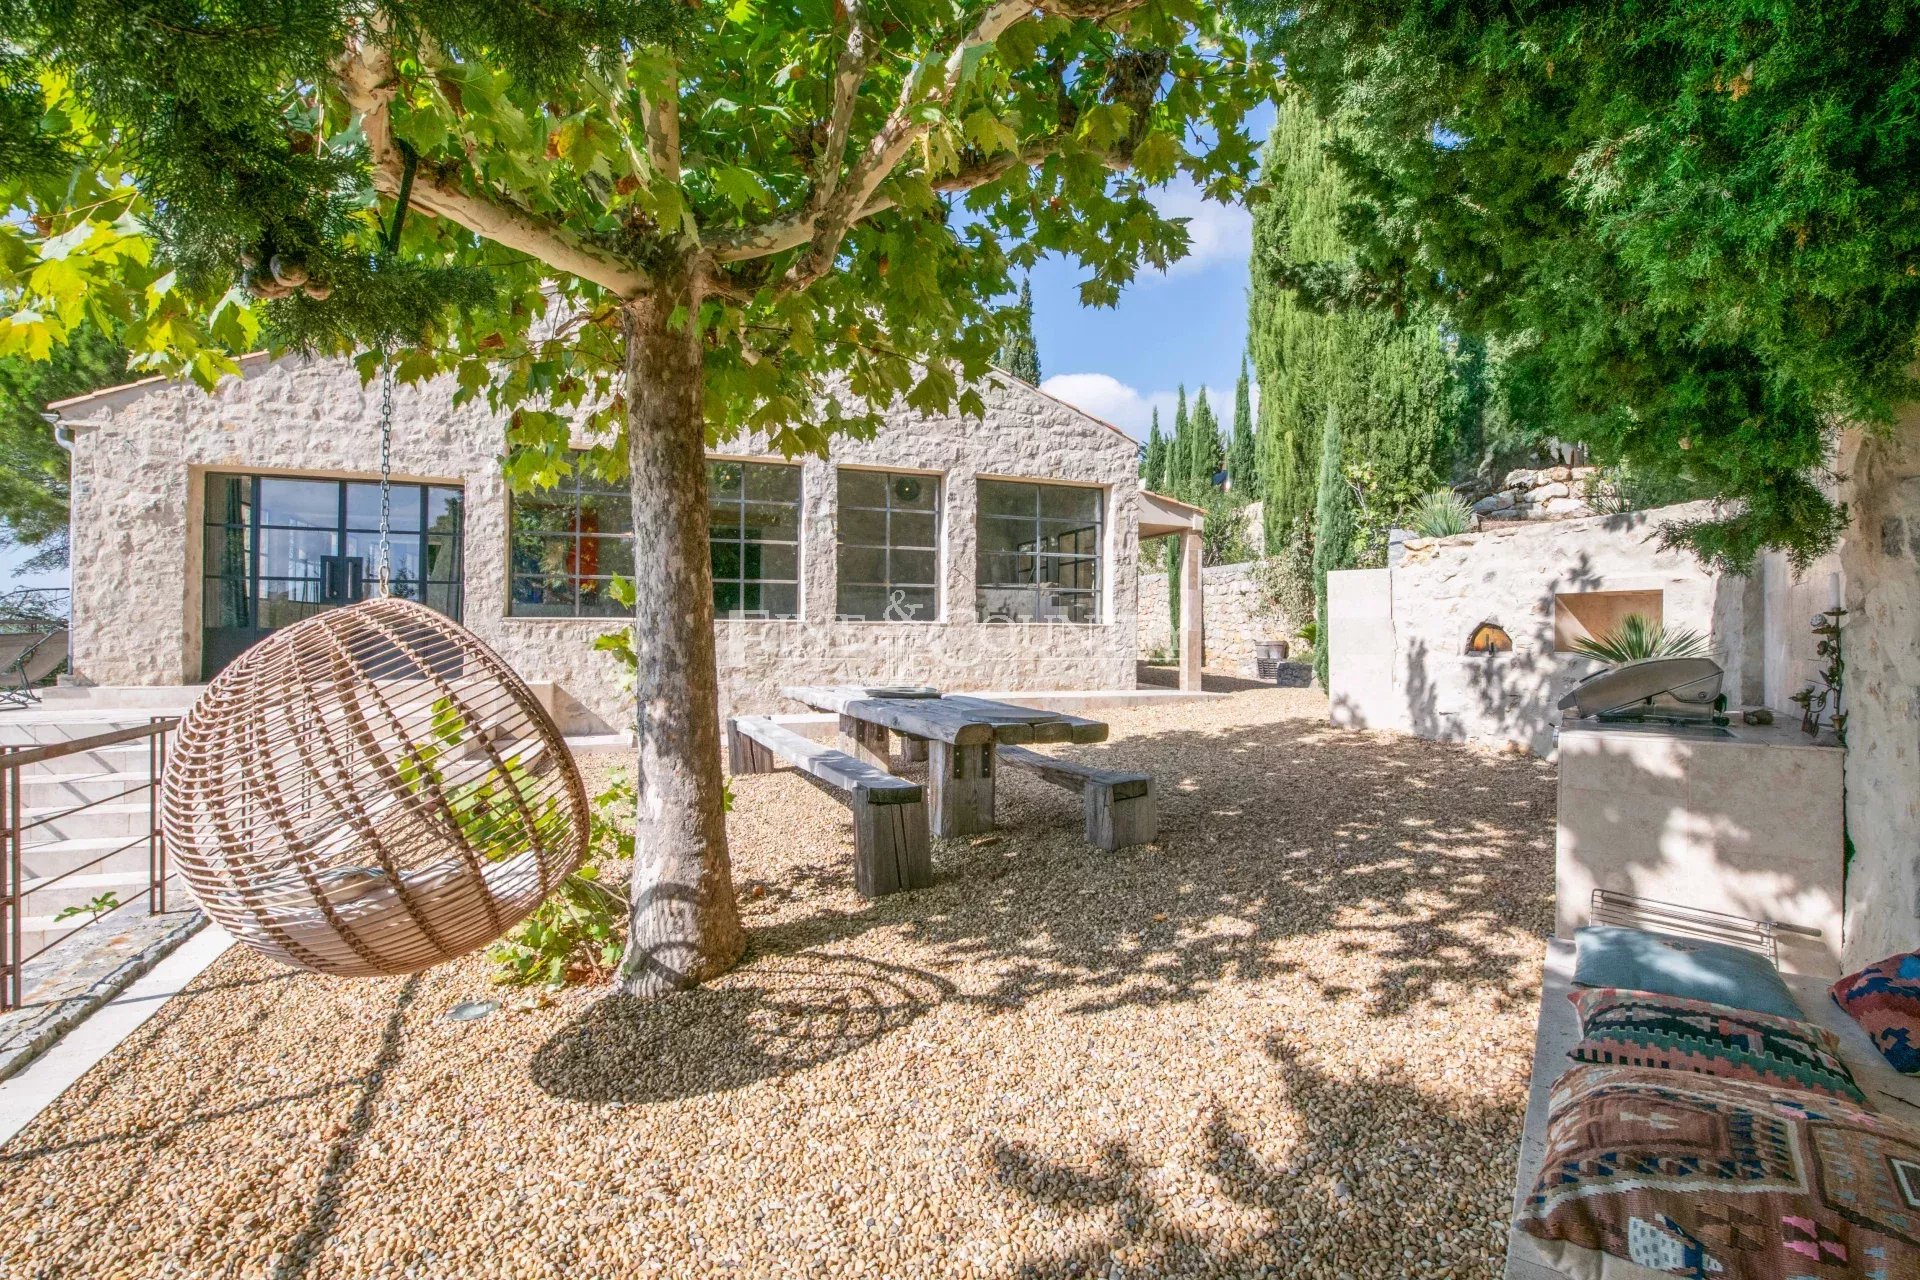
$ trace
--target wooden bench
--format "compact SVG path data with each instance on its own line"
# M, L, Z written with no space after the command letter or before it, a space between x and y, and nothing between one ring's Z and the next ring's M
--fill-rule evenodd
M763 715L728 719L729 770L735 775L772 773L782 761L818 782L848 795L855 836L855 882L857 891L868 898L932 885L928 817L923 787L840 751L811 740Z
M1018 746L1000 746L997 753L1002 763L1034 772L1047 781L1082 794L1085 810L1085 837L1088 843L1109 851L1128 845L1147 843L1157 838L1157 817L1151 776L1145 774L1112 771L1049 756Z

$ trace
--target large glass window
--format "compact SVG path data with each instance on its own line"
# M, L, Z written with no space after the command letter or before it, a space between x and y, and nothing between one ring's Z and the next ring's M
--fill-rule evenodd
M612 584L615 575L631 579L634 571L630 493L625 484L612 484L587 473L577 462L572 472L553 488L515 495L511 501L511 571L510 614L518 617L590 617L623 616L632 611L614 598Z
M794 618L799 612L801 469L796 465L769 463L718 461L708 464L711 511L710 551L717 617Z
M1099 622L1102 492L1092 488L980 479L977 573L977 610L982 622Z
M838 472L838 613L842 618L893 621L931 621L939 619L939 559L938 478L924 475L843 469Z
M269 631L298 622L322 610L365 599L377 588L380 498L378 483L288 476L260 476L212 473L206 476L203 613L203 675L209 677ZM423 602L457 620L462 612L462 492L458 487L397 483L391 486L389 519L390 581L394 595Z

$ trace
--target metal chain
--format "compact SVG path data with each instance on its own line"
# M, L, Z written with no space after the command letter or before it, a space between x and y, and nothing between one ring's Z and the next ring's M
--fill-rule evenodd
M379 593L383 597L390 595L391 550L389 537L391 493L390 486L392 421L393 417L393 373L391 361L383 352L381 364L380 451L380 498L379 539L377 555Z

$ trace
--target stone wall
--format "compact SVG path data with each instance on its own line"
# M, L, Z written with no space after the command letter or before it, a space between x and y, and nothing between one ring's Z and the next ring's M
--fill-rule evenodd
M901 413L872 441L837 440L831 458L803 463L802 617L791 621L721 620L716 628L723 705L732 710L792 709L777 694L781 684L837 681L918 682L972 689L1133 688L1137 549L1136 446L1127 436L1030 387L1010 381L983 388L987 421ZM200 679L203 476L224 469L373 479L378 455L377 388L364 388L349 362L249 359L242 377L226 379L210 396L189 385L152 379L88 398L63 414L75 433L73 477L73 674L81 682L110 686L192 684ZM634 712L618 666L592 642L619 624L611 620L510 617L507 608L507 491L499 468L502 433L480 402L455 408L449 379L396 388L395 478L465 485L465 623L530 681L552 683L573 730L625 726ZM1091 625L978 622L975 607L975 518L978 475L1068 481L1102 488L1105 525L1102 621ZM838 621L835 616L837 503L833 469L839 464L917 470L942 483L943 600L939 619L906 623ZM763 441L730 444L725 456L764 457Z
M1486 521L1578 518L1598 514L1586 500L1590 483L1601 469L1587 466L1553 466L1536 469L1522 469L1509 472L1500 488L1472 503L1471 509Z
M1451 538L1409 540L1400 561L1388 570L1348 572L1371 575L1343 621L1330 616L1333 668L1330 693L1335 724L1404 730L1428 738L1518 745L1543 755L1552 752L1559 697L1601 664L1556 646L1556 596L1564 593L1659 592L1663 622L1704 632L1728 675L1729 696L1738 701L1745 642L1742 583L1721 581L1686 553L1660 549L1659 526L1702 509L1682 508L1543 523L1521 521ZM1481 623L1492 623L1508 633L1511 651L1469 655L1467 641ZM1343 644L1391 656L1391 662L1341 664Z
M1202 570L1205 630L1204 664L1211 669L1257 675L1254 646L1257 641L1291 638L1294 629L1263 608L1254 576L1254 564L1215 565ZM1176 647L1171 637L1167 573L1156 569L1141 572L1138 617L1139 651L1142 659L1157 652L1172 653ZM1155 546L1149 543L1146 555L1148 564L1163 564Z

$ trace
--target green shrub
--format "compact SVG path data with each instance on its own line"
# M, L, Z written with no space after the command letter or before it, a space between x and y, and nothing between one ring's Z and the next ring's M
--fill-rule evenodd
M1709 651L1706 639L1701 633L1687 628L1669 629L1638 614L1629 614L1612 630L1600 636L1583 637L1573 642L1575 651L1611 664L1619 664L1656 657L1686 657L1705 656Z
M1263 614L1280 618L1291 634L1300 635L1313 619L1315 611L1312 535L1308 516L1301 516L1296 519L1288 537L1276 553L1256 563L1252 575Z
M1464 500L1450 490L1438 489L1424 496L1409 509L1406 518L1408 528L1422 537L1433 538L1452 536L1468 532L1472 522L1472 512Z
M558 888L524 921L486 952L495 965L494 980L504 985L559 984L593 981L613 971L623 950L629 903L624 893L602 879L603 866L616 873L608 878L619 881L634 853L632 822L636 794L631 784L621 779L595 798L591 816L589 855L581 867L563 879Z

